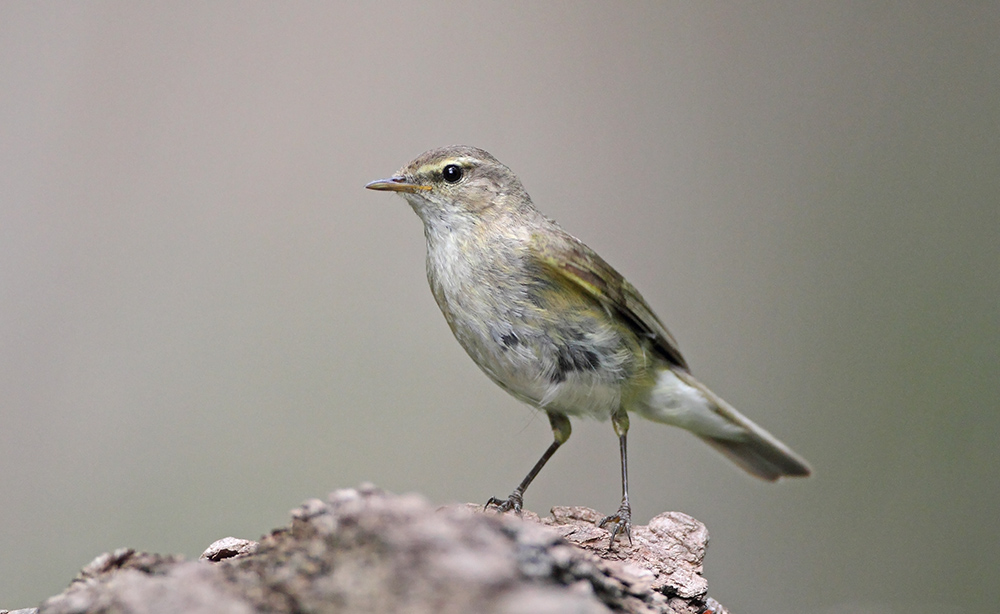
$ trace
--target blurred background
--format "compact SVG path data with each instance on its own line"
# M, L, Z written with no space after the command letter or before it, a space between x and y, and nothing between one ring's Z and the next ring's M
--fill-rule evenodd
M479 501L509 493L550 441L548 422L489 383L454 341L425 284L422 226L401 198L362 189L431 147L460 143L484 147L518 173L539 207L609 260L637 286L672 330L698 378L812 461L814 478L771 485L754 480L686 432L634 420L630 440L633 511L638 524L665 510L683 510L706 523L712 536L706 567L711 594L734 611L841 614L993 611L1000 597L998 451L1000 368L1000 4L891 2L401 4L317 3L3 2L0 17L0 608L28 607L63 589L82 565L117 546L193 556L224 535L254 538L288 522L288 511L305 499L368 480L394 492L420 492L436 503ZM553 505L584 505L612 513L619 501L617 442L609 423L575 422L572 437L527 493L526 507L544 513Z

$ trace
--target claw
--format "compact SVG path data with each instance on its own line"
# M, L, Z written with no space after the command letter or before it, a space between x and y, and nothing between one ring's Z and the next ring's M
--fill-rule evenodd
M484 510L493 506L498 512L503 513L510 511L514 511L519 516L521 515L523 502L521 494L515 491L506 499L502 499L495 497L491 497L484 506Z
M628 539L630 548L632 546L631 529L631 514L630 507L627 503L623 503L616 514L602 519L598 525L601 529L608 525L612 525L610 531L611 535L608 550L613 549L616 538L619 534L624 534Z

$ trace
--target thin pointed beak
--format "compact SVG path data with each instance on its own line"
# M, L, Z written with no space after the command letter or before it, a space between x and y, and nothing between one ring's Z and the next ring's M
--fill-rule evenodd
M368 189L382 191L404 192L413 193L424 190L431 190L432 186L426 185L414 184L404 177L399 175L389 178L372 181L364 186Z

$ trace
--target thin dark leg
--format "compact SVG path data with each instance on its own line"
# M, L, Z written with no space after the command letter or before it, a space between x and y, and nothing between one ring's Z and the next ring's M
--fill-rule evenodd
M523 496L524 492L559 447L568 440L571 434L571 426L567 417L563 414L547 413L553 433L554 440L518 486L506 500L491 496L485 507L495 506L498 511L503 512L512 510L520 515L523 502Z
M617 536L622 533L628 538L630 546L632 545L631 532L631 511L628 499L627 451L626 439L629 423L627 413L623 410L619 410L611 417L615 430L619 437L622 480L622 502L616 515L605 517L598 525L603 528L607 525L612 525L609 546L610 551Z

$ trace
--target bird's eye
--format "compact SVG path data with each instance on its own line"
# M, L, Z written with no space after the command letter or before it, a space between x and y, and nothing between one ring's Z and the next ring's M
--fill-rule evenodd
M442 176L445 182L454 184L458 182L462 179L464 172L462 168L455 164L449 164L442 169Z

